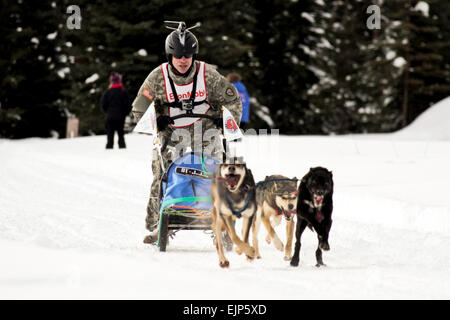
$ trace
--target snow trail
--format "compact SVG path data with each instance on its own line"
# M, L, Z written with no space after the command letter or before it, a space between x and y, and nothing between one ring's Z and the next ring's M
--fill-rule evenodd
M330 235L330 251L324 253L325 268L315 268L316 235L307 229L303 235L300 267L292 268L283 258L283 253L265 243L266 232L262 227L259 236L262 259L250 263L234 252L226 253L231 265L229 270L219 269L217 255L210 236L201 231L180 231L171 242L166 253L160 253L157 247L143 245L145 210L151 179L151 140L148 136L132 134L126 136L128 148L124 150L104 150L105 136L87 137L68 140L30 139L16 141L0 140L0 249L3 255L0 270L0 298L38 298L187 299L323 299L450 299L450 290L446 287L450 274L450 199L448 189L450 178L450 141L393 140L390 135L329 137L300 136L294 137L248 137L254 149L244 148L245 158L256 179L261 181L266 175L279 174L300 178L313 166L324 166L333 171L335 183L333 225ZM285 243L285 222L276 231ZM267 154L267 144L278 160ZM211 290L212 286L221 290Z

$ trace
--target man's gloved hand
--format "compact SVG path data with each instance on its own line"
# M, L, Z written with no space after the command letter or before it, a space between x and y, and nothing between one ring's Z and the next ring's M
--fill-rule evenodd
M222 128L223 126L223 118L217 118L213 120L213 122L218 128Z
M161 131L165 130L168 126L170 124L174 124L174 120L169 117L169 116L164 115L157 117L157 126L159 130L160 131Z

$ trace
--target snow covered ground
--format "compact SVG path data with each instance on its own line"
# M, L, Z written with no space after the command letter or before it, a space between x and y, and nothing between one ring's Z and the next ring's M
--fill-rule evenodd
M432 108L408 128L396 134L384 135L354 135L334 137L300 136L247 136L244 151L247 163L258 181L271 173L301 178L313 166L325 166L333 171L335 183L333 225L330 236L331 251L324 253L325 268L316 268L314 252L317 245L316 235L307 229L303 235L300 267L292 268L283 258L283 254L264 242L265 230L261 227L260 244L262 259L251 262L233 252L227 253L231 267L226 270L219 269L217 255L210 236L201 231L180 231L171 242L166 253L160 253L157 248L143 244L145 211L151 178L150 137L133 133L126 136L127 150L104 150L106 138L101 136L59 140L34 138L16 141L0 140L0 299L328 299L450 299L450 259L450 131L448 127L450 103L448 99ZM284 224L276 230L284 238Z

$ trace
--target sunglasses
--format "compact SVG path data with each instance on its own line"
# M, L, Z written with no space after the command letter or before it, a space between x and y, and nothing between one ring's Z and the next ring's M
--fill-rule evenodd
M175 55L174 53L173 57L177 59L181 59L183 56L187 59L192 57L193 55L194 54L189 54Z

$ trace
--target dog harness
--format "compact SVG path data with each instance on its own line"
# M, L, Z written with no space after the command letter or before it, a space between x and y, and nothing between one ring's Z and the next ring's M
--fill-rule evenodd
M251 192L250 192L242 209L238 210L235 210L232 205L231 201L225 194L225 199L227 203L228 206L232 212L232 214L238 217L240 217L242 212L246 210L248 207L253 196ZM264 181L258 182L253 188L263 185L269 182L286 181L298 181L298 179L293 179L281 178L279 179L272 179ZM225 180L222 178L223 179L215 178L219 180ZM277 215L279 214L277 209ZM274 206L278 209L276 205Z
M257 183L256 182L255 188L262 185L266 184L270 182L287 181L293 181L297 182L299 180L297 179L281 178L277 178L279 179L272 179L261 181Z
M206 102L207 98L207 94L205 78L205 63L200 61L198 70L195 74L192 82L184 85L178 85L170 78L168 70L168 63L161 64L161 68L164 79L166 98L169 104L169 116L172 117L182 114L191 113L202 114L206 114L210 107L210 105ZM202 118L190 118L186 117L186 118L175 119L172 127L177 128L186 127L190 126Z
M225 195L225 199L230 210L231 210L232 214L238 217L239 218L241 217L241 213L245 211L249 206L251 200L253 196L253 194L254 193L250 192L242 209L238 210L236 210L234 209L232 204L231 201L227 195Z

